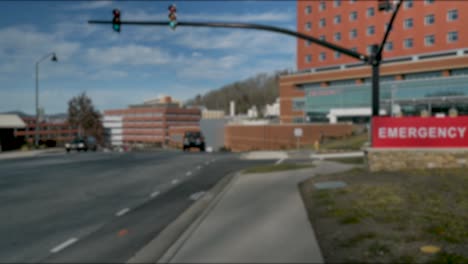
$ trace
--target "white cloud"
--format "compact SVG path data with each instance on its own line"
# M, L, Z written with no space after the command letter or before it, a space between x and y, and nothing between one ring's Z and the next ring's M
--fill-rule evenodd
M92 10L107 7L111 5L112 3L112 1L87 1L89 2L85 2L74 5L70 7L70 9L75 10Z
M226 13L215 14L211 13L185 13L178 11L178 19L181 21L193 20L212 21L217 21L230 22L230 21L243 22L291 22L295 21L296 17L294 12L287 11L277 12L272 11L260 13L244 13L242 14ZM167 13L150 13L144 10L137 10L133 11L122 13L122 19L143 20L163 20L167 19Z
M107 48L90 48L87 52L86 57L90 62L101 65L125 64L128 65L158 65L166 63L169 61L169 55L165 52L158 48L131 44L133 45L122 46Z
M296 47L296 40L293 38L272 33L255 31L241 30L226 32L219 34L213 30L194 30L181 35L177 39L177 44L195 49L209 50L214 49L232 49L239 53L248 54L265 54L269 53L274 54L294 54Z

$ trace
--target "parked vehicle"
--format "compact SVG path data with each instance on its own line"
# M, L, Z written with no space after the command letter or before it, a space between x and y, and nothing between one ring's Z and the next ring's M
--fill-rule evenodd
M183 150L185 151L190 149L191 148L197 148L202 152L206 151L205 150L205 141L203 136L201 132L186 132L184 133L183 142Z

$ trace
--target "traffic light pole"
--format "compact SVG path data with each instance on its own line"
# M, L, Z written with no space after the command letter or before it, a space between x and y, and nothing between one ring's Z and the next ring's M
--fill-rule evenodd
M385 34L383 39L380 45L375 44L372 49L371 56L368 56L326 41L298 32L283 28L272 26L247 23L234 23L212 22L177 22L177 27L193 27L230 28L249 29L260 30L278 33L295 37L300 39L307 40L318 45L334 50L364 62L372 66L372 116L378 116L380 107L379 89L380 77L380 66L382 58L382 52L387 39L392 28L393 23L403 1L404 0L400 0L397 5L396 9L393 13ZM121 21L120 24L125 25L156 26L168 26L168 21ZM112 24L112 21L102 20L89 20L88 24Z

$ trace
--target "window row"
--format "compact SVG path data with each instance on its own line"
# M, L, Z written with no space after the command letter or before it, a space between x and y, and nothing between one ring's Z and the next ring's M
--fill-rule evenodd
M452 31L447 33L446 42L449 43L457 42L459 38L458 37L458 31ZM429 35L425 36L425 44L426 46L430 46L435 44L435 36L433 35ZM413 46L413 40L412 38L408 38L404 40L404 47L407 48L412 48ZM349 39L355 39L358 37L358 33L356 29L352 29L349 33ZM337 32L333 34L333 39L336 43L342 40L342 34L339 32ZM367 30L367 35L371 35L375 34L375 30L374 26L370 26ZM326 41L326 37L325 35L321 35L320 34L319 39L323 41ZM312 42L308 40L305 41L305 46L309 47L312 43ZM389 44L390 46L385 49L389 51L393 49L393 44ZM387 42L390 43L392 42Z
M412 8L414 4L414 0L405 0L404 5L404 9L408 9ZM319 4L319 11L323 11L326 10L327 5L325 0L321 0ZM374 16L375 12L375 10L372 6L367 9L367 17ZM341 5L341 0L333 0L333 6L334 8L342 6ZM305 7L305 14L311 14L312 12L312 7L309 5ZM435 0L424 0L424 4L427 5L433 4ZM356 2L356 0L349 0L351 4Z
M426 35L424 38L424 46L431 46L435 45L436 39L435 35ZM456 42L459 39L457 31L447 32L447 42L450 43ZM414 38L407 38L403 40L403 46L406 50L414 47ZM385 49L387 51L391 51L394 49L394 45L392 41L386 42ZM320 62L326 60L326 52L321 52L318 58ZM305 63L312 63L312 55L309 54L305 56ZM334 58L337 59L341 58L341 53L336 51L334 53ZM366 51L369 55L371 53L372 45L368 45ZM357 47L354 47L350 50L357 51ZM310 45L312 42L306 41L306 45Z
M458 11L459 10L455 9L453 10L449 10L447 16L447 20L450 21L454 21L458 19ZM435 24L435 15L433 14L429 14L424 17L424 24L427 25L431 25ZM413 28L414 24L414 19L412 18L406 18L405 20L404 18L403 28L405 29L409 29ZM333 19L333 23L335 24L339 24L342 22L341 15L335 15ZM323 28L326 27L327 23L326 22L326 18L321 18L319 21L319 28ZM357 13L358 12L354 11L350 13L350 21L354 21L357 20ZM306 22L305 27L306 30L309 31L312 29L312 23L310 22ZM385 24L385 30L388 25L389 24Z

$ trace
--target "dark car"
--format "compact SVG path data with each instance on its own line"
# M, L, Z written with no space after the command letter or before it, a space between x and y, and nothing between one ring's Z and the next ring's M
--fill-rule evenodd
M201 132L185 132L183 139L183 150L185 151L191 148L197 148L201 151L205 151L205 143L204 138Z
M72 150L75 150L79 152L81 151L85 151L91 150L96 151L97 149L97 145L96 141L93 137L89 137L85 139L77 138L72 141L73 142L67 143L65 145L66 151L69 152Z

